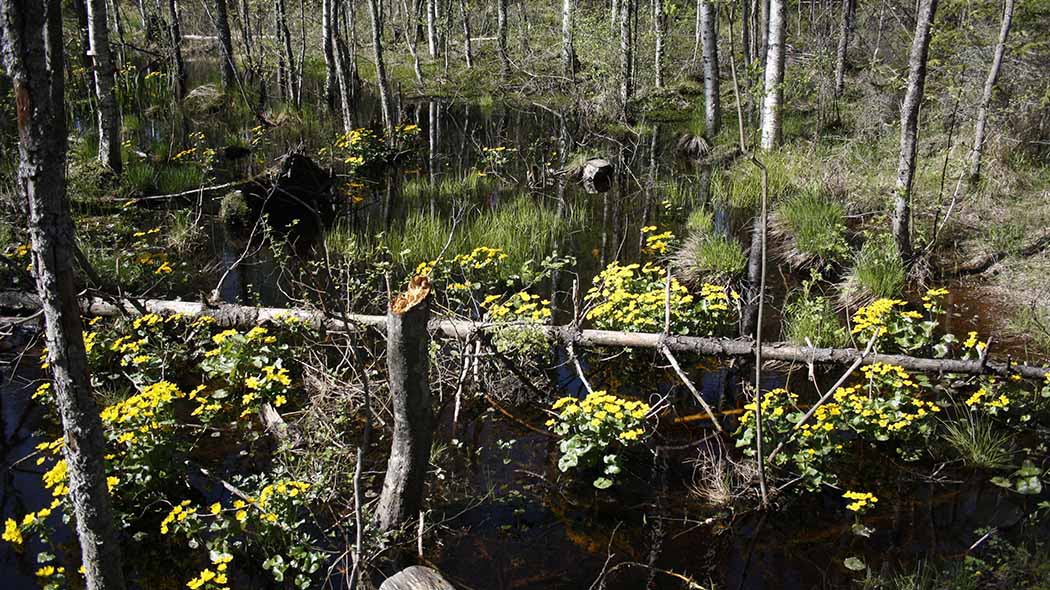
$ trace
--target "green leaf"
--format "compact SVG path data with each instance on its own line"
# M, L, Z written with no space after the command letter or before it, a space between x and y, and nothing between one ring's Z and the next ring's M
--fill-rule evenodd
M606 489L612 486L613 482L609 479L604 477L598 477L593 483L594 487L598 489Z
M866 564L860 559L852 556L847 558L843 561L843 565L848 569L852 571L861 571L866 569Z

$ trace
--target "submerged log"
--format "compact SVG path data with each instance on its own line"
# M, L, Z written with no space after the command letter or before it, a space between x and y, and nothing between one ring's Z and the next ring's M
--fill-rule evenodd
M377 511L377 518L380 530L384 532L398 529L415 519L422 508L426 473L430 458L434 419L432 414L429 384L429 344L430 288L426 277L414 277L407 293L397 297L391 304L387 317L387 360L391 403L394 425L390 456Z
M1007 376L1016 374L1029 379L1044 379L1050 372L1050 368L996 361L937 359L894 354L864 354L862 350L851 348L816 348L781 342L762 344L763 356L766 360L818 364L849 365L862 356L862 366L877 363L894 364L910 371L930 373ZM654 349L664 346L673 351L722 358L754 356L754 342L749 339L683 336L599 330L581 330L567 326L545 326L544 332L548 339L566 344L571 342L580 346L646 348ZM179 313L189 316L207 315L215 318L219 326L248 327L286 317L293 317L314 326L336 331L355 330L362 327L385 328L389 316L350 314L344 320L328 317L320 311L231 305L212 306L196 302L155 300L139 300L150 313L164 314ZM506 325L465 320L437 319L429 321L429 331L451 338L465 339L485 330ZM87 315L109 317L139 315L129 303L122 308L99 298L86 298L81 300L82 311ZM30 312L40 310L34 295L16 291L0 291L0 310Z
M380 586L380 590L455 590L454 586L445 579L440 573L433 569L421 566L410 566L384 581Z

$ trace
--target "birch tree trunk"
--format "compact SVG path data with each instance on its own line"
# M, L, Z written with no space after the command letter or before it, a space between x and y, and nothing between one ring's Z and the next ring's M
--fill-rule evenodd
M460 0L460 5L462 17L464 40L464 53L467 69L473 68L473 55L471 34L470 17L468 4L468 0Z
M350 132L353 128L353 112L354 78L350 63L351 57L342 33L343 29L341 25L344 13L342 7L344 1L352 2L354 0L333 0L333 7L335 22L334 28L337 72L337 81L339 89L340 109L344 132Z
M1007 38L1010 30L1014 8L1014 0L1006 0L1002 19L1000 32L989 74L985 84L981 100L978 107L977 118L975 125L975 136L971 159L970 180L975 183L980 177L981 162L989 106L1000 71L1006 47Z
M249 5L249 0L240 0L238 7L240 12L242 42L244 46L245 50L244 54L247 61L247 68L250 73L249 75L254 77L255 72L254 49L254 36L252 26L251 11Z
M892 230L901 256L907 265L911 263L912 249L910 230L910 201L915 167L919 113L923 98L929 46L938 0L921 0L917 16L915 33L909 60L909 75L906 92L901 112L901 130L899 158L895 191L895 209L892 221Z
M223 88L229 90L233 88L236 83L236 76L234 64L234 55L232 43L232 37L229 22L227 0L215 0L214 24L217 32L219 57L221 61L220 65L221 77Z
M629 103L633 96L632 60L631 14L632 0L621 0L620 5L619 25L620 29L620 92L621 114L626 118L629 107Z
M393 126L389 93L382 44L382 16L377 0L368 0L369 4L372 28L372 37L377 78L377 84L380 96L381 111L385 127L390 137Z
M295 79L295 60L290 31L287 22L287 13L285 0L275 0L275 34L281 47L278 51L278 79L282 83L283 95L286 100L297 102Z
M437 25L436 21L437 17L436 13L437 9L436 4L436 0L426 0L426 19L427 31L428 47L431 58L437 57L438 51L437 33L436 29Z
M653 14L655 34L655 50L654 63L655 77L654 84L657 89L662 89L664 85L663 74L663 58L664 50L665 24L664 4L663 0L653 0Z
M575 56L573 34L574 11L573 10L575 0L562 0L562 55L563 69L565 73L571 80L575 81Z
M114 172L119 174L122 168L121 153L121 127L114 80L114 66L109 38L106 0L88 0L87 7L89 42L89 54L92 58L94 89L97 100L97 121L99 138L98 158Z
M772 150L780 143L782 132L782 107L785 55L784 54L785 26L785 13L784 0L769 0L769 20L765 74L764 100L762 108L761 149Z
M181 49L182 38L181 31L181 27L178 4L178 0L168 0L168 8L170 20L170 27L169 32L172 51L173 72L175 93L177 100L181 100L185 95L187 90L187 75Z
M336 59L334 42L335 28L334 0L322 0L322 47L325 63L325 101L329 109L334 109L336 105L337 84Z
M705 97L705 133L709 143L713 143L715 136L719 133L721 124L720 84L717 30L717 25L714 7L709 0L701 0L699 7L701 24L702 40L702 56Z
M12 80L16 104L20 160L17 183L19 196L29 204L33 270L44 316L50 368L65 435L63 449L67 467L67 479L88 590L121 590L125 587L119 541L114 525L104 466L105 443L99 411L91 391L83 333L72 268L74 233L65 186L67 135L65 104L62 26L60 0L6 0L0 4L0 24L3 61Z
M391 450L377 512L380 531L391 531L415 520L422 506L426 474L430 456L434 422L429 385L429 340L428 325L430 307L428 297L403 313L390 309L387 318L387 358L394 427Z
M510 72L510 66L508 52L507 39L508 33L507 29L508 25L508 0L497 0L497 40L499 57L501 64L501 73L503 77L507 77Z
M855 0L842 0L842 13L836 58L834 95L837 98L841 97L844 91L844 83L847 58L848 48L853 31L855 14Z

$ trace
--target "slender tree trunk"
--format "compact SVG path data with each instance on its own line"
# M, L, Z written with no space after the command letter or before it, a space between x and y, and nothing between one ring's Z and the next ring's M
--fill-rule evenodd
M751 23L752 19L751 10L751 0L741 0L741 5L742 9L741 16L741 39L743 50L743 60L745 76L746 76L752 62L753 49L752 48Z
M716 14L714 8L709 0L701 0L699 8L701 23L703 54L703 67L705 98L705 134L709 142L713 143L715 136L719 133L721 125L720 81Z
M782 131L782 105L785 57L784 52L785 28L785 11L784 0L769 0L769 23L767 44L768 48L766 57L764 97L762 111L762 123L761 146L763 150L772 150L780 143Z
M1007 40L1011 25L1014 8L1014 0L1006 0L1001 25L999 37L995 50L994 57L978 108L975 130L975 136L971 159L970 179L972 183L979 179L987 119L988 109L1001 68Z
M412 59L414 75L418 84L422 87L424 83L417 50L415 37L406 33L406 37L405 41L410 53Z
M767 61L770 30L771 7L770 3L775 0L758 0L758 10L756 16L757 21L756 40L757 57L762 63L764 68Z
M470 17L468 4L468 0L460 0L460 5L462 17L464 40L464 53L467 69L473 68L473 55L471 34Z
M507 29L508 23L508 0L497 0L497 40L499 57L501 64L501 73L504 78L510 75L510 66L508 53L507 38L508 33Z
M855 0L842 0L842 13L836 58L835 77L835 84L834 93L836 98L841 97L844 91L845 73L847 58L848 48L854 25L855 5Z
M330 110L336 107L337 84L337 71L334 39L335 35L335 25L334 0L322 0L322 47L325 63L325 101Z
M391 452L377 511L380 531L398 530L402 525L415 521L422 507L426 474L430 458L434 419L432 414L429 382L429 345L428 322L430 314L429 300L425 299L403 313L390 309L387 318L387 358L394 429L391 445Z
M116 173L120 173L122 168L121 153L121 126L114 79L114 67L109 39L106 0L88 0L87 8L89 39L93 68L94 91L98 102L97 109L97 117L99 140L98 158Z
M622 115L626 118L630 101L633 97L632 54L631 19L632 0L621 0L619 20L620 32L620 98Z
M438 53L437 28L437 14L437 0L426 0L426 20L428 47L431 58L437 57Z
M170 20L170 27L169 32L172 51L173 81L173 86L175 91L176 99L180 100L185 96L187 89L187 76L184 62L181 50L182 39L178 0L168 0L168 8Z
M254 46L254 35L252 27L251 10L249 6L249 0L240 0L238 6L241 24L241 36L244 47L244 53L247 63L248 75L254 77L255 73Z
M112 17L114 29L117 34L117 38L119 45L119 50L117 54L117 61L115 69L122 69L127 62L126 49L127 45L125 39L123 23L123 19L116 0L107 0L107 11Z
M664 85L663 74L663 66L665 27L664 0L653 0L653 16L655 32L655 48L654 65L655 75L654 84L657 89L662 89Z
M381 111L385 127L390 137L393 127L391 109L387 78L382 45L382 16L378 4L378 0L368 0L369 4L372 28L372 37L377 78L376 82L380 95Z
M906 92L901 111L901 134L899 159L895 192L895 209L892 221L892 228L899 252L906 264L910 264L912 256L912 248L910 230L910 199L916 163L917 136L920 106L923 99L929 45L932 32L932 25L936 12L938 0L921 0L916 22L916 28L909 60L909 75Z
M343 29L341 22L343 15L342 2L350 2L354 0L333 0L334 28L337 71L337 81L339 89L338 93L344 132L350 132L353 128L353 88L354 80L350 63L351 58L342 33Z
M214 0L214 25L216 29L218 38L218 44L217 48L221 62L220 67L222 84L224 89L229 90L233 88L236 83L236 76L234 64L234 55L232 43L232 37L229 22L227 0Z
M563 69L566 76L575 82L575 55L573 34L574 24L574 4L575 0L562 0L562 55Z
M285 99L297 103L296 87L295 60L290 31L288 25L286 4L285 0L275 0L275 20L276 36L281 47L278 51L279 55L278 72L278 79L283 82L283 94Z
M67 139L61 6L59 0L6 0L0 4L0 27L3 58L12 81L16 104L20 160L17 183L19 196L29 207L33 270L44 316L49 363L65 436L63 448L67 469L67 479L88 590L122 590L125 586L119 540L114 525L104 465L105 443L99 411L92 394L79 305L76 296L72 264L74 232L65 185Z

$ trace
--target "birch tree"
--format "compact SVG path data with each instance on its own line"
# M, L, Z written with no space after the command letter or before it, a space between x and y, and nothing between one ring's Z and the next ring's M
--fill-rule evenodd
M836 57L834 94L836 98L841 97L844 91L845 71L847 58L848 48L853 31L855 14L855 0L842 0L842 13Z
M187 89L187 76L184 62L181 50L182 39L178 0L168 0L168 8L170 20L169 31L170 41L172 53L172 60L175 94L177 99L180 100L185 96Z
M234 64L234 56L231 31L229 23L227 0L215 0L213 20L217 33L218 49L221 62L220 66L222 86L226 89L231 89L236 83L236 74Z
M784 52L785 30L785 11L784 0L769 0L767 52L766 56L764 96L761 117L761 149L772 150L780 143L782 134L782 106L785 56Z
M63 450L67 467L67 481L88 590L122 590L125 586L120 548L114 524L104 465L105 444L101 419L91 390L83 332L72 267L74 234L65 182L67 144L61 7L59 0L6 0L0 3L0 24L3 59L12 82L17 109L20 163L16 185L19 197L28 203L33 272L44 317L52 384L65 434Z
M389 93L382 44L382 31L383 27L382 14L377 0L368 0L372 27L373 54L377 73L377 84L380 96L381 112L385 128L390 136L393 126Z
M121 127L119 110L115 90L113 58L110 45L106 0L88 0L87 5L89 43L89 53L92 59L93 85L97 101L98 151L98 159L116 173L120 173L122 168L121 153Z
M473 68L473 54L471 34L470 16L468 4L468 0L459 0L462 17L464 40L464 53L467 69Z
M322 0L322 49L325 62L325 101L329 109L334 109L336 104L337 84L336 59L334 42L335 30L334 0Z
M654 84L657 89L661 89L664 85L663 74L663 64L665 33L665 24L664 4L663 0L653 0L653 15L655 34L655 46L654 65L655 77Z
M630 101L633 95L632 57L632 41L631 30L632 2L628 0L621 0L620 5L619 23L620 31L620 100L623 117L627 114Z
M1000 32L993 59L978 108L975 126L975 135L971 158L970 178L972 183L979 180L985 132L987 121L988 109L1001 68L1006 46L1006 42L1011 26L1014 9L1014 0L1006 0L1001 25Z
M698 7L701 26L702 57L705 99L705 126L707 139L710 143L718 133L721 125L720 80L716 18L714 8L709 0L701 0Z
M574 7L575 0L563 0L562 5L562 50L561 54L565 75L575 81L575 56L573 35Z
M498 0L497 5L497 41L499 57L501 64L501 74L506 78L510 72L510 66L508 52L507 39L508 33L507 29L508 25L508 0Z
M911 193L916 162L917 135L920 106L923 99L929 45L932 34L932 25L939 0L921 0L916 19L915 31L909 59L909 75L904 100L901 111L901 129L899 157L895 190L895 206L892 221L892 230L901 256L907 265L912 257L912 248L910 232L911 200Z

